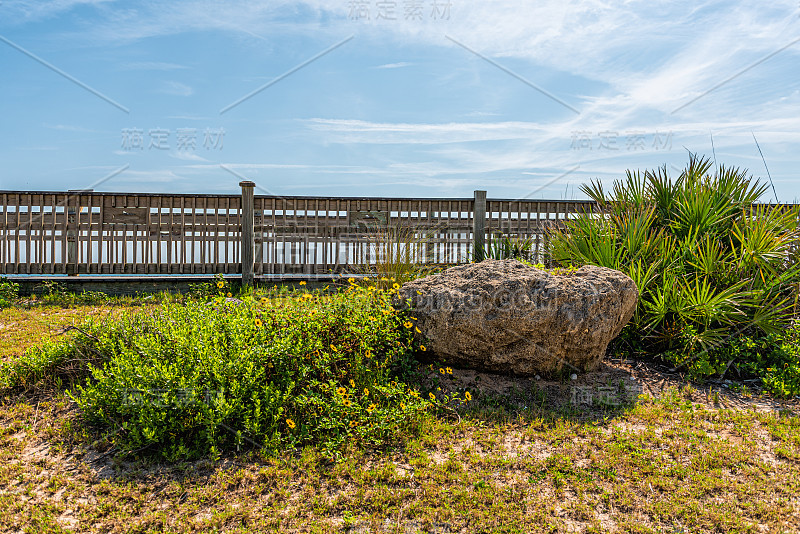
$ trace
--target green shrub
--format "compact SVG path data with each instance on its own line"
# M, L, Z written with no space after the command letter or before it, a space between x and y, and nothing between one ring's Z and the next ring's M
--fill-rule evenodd
M18 298L19 289L19 285L11 280L0 276L0 309L11 306Z
M765 390L779 397L792 397L800 394L800 323L795 323L786 330L758 337L743 336L734 338L728 343L710 350L708 356L702 355L691 361L688 365L690 372L697 375L708 374L706 366L714 372L724 372L733 367L740 376L759 376Z
M534 261L536 253L535 242L532 238L528 238L513 234L504 234L500 232L493 232L489 237L484 255L484 258L489 259L501 260L508 259L516 259L528 263Z
M609 195L598 182L581 189L601 206L601 214L587 214L567 222L566 230L553 234L550 251L554 260L563 265L594 264L621 270L635 281L641 295L635 314L621 339L628 348L661 357L699 377L722 373L737 361L745 368L752 355L742 351L729 353L726 347L740 337L759 339L768 334L776 334L788 326L795 312L800 271L796 258L798 209L773 209L768 206L755 204L767 188L738 169L721 166L712 174L710 161L692 157L685 170L673 181L664 169L642 173L629 171L624 181L616 181Z
M391 226L376 224L367 227L365 232L368 252L372 262L362 265L358 269L359 274L367 275L366 283L377 285L380 289L390 290L395 284L401 285L406 282L433 273L438 267L429 263L433 244L431 237L433 230L423 230L400 224Z
M74 347L95 357L89 378L70 392L87 424L99 429L121 452L148 451L170 460L219 454L223 451L255 447L270 451L313 444L333 457L347 443L369 446L386 445L414 426L433 403L402 381L415 366L414 352L424 349L415 338L414 318L394 310L389 302L393 291L357 286L353 281L348 288L332 295L299 291L229 299L222 296L205 301L190 300L183 305L168 303L154 311L129 314L110 324L90 323L70 341L46 345L29 353L14 373L16 385L30 384L55 366L75 357Z
M212 281L193 284L189 284L189 295L194 298L205 298L213 296L224 295L231 292L233 289L230 283L226 280L222 274L217 274Z

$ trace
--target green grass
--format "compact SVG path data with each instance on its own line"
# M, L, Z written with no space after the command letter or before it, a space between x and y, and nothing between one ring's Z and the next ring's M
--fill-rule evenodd
M324 433L309 441L293 440L274 450L233 442L214 456L169 462L154 454L127 455L102 424L87 424L86 413L54 380L31 381L28 389L5 389L0 395L0 532L488 532L798 532L800 517L800 418L789 412L719 409L692 401L691 389L670 390L657 399L643 398L638 405L590 412L563 409L543 390L524 390L505 397L472 390L472 400L420 411L413 425L400 425L378 446L346 432L331 456ZM18 308L2 310L1 321L13 321L17 348L7 359L33 367L40 337L53 325L73 324L75 317L94 312L96 329L75 322L85 333L108 335L108 342L124 340L124 329L147 326L170 339L213 340L227 327L225 340L260 347L255 318L266 328L268 318L296 314L282 326L282 336L305 345L326 332L339 348L364 342L377 346L371 335L397 335L400 342L416 348L403 315L392 313L370 289L354 287L341 298L293 293L243 295L240 304L209 296L161 306L113 308L113 320L103 321L108 309L95 306ZM407 368L408 383L441 399L465 392L449 390L450 376L431 363L438 379L426 381ZM127 377L118 367L131 353L122 350L105 361L107 372ZM359 351L348 350L349 372L339 382L355 400L349 381ZM365 303L377 301L389 313L376 322ZM56 338L95 347L77 330ZM154 351L138 369L155 373L160 352ZM137 335L139 350L168 346ZM337 317L321 323L309 320L315 309ZM389 385L401 369L392 368L378 378ZM38 370L60 373L60 363L51 360ZM179 317L198 328L188 330L168 323ZM299 428L310 411L292 413ZM400 408L386 400L388 414ZM280 365L289 369L295 360L288 359ZM360 406L359 416L373 417ZM276 310L279 299L290 300Z
M485 417L479 401L459 421L430 417L419 436L406 435L405 445L380 453L354 445L335 464L313 446L268 457L253 452L210 460L161 464L149 460L90 463L108 444L88 445L67 397L59 394L38 403L7 399L0 410L0 509L0 531L59 532L70 524L79 532L254 532L347 532L346 525L367 532L437 531L442 532L620 532L796 532L800 517L797 496L800 485L800 421L798 417L745 410L714 410L688 402L678 390L657 401L650 400L603 420L589 422L536 409L501 418Z
M362 447L381 446L417 423L423 413L443 400L442 394L423 392L403 381L415 371L414 353L421 350L412 315L392 308L390 301L394 292L353 284L339 292L279 291L228 298L222 286L219 296L176 303L168 302L145 313L120 314L111 321L89 321L66 338L31 347L23 357L0 367L1 382L8 388L38 387L44 382L70 386L70 397L76 402L85 423L96 430L121 454L151 453L170 460L217 457L224 451L258 448L271 452L313 444L335 457L345 442L358 442Z

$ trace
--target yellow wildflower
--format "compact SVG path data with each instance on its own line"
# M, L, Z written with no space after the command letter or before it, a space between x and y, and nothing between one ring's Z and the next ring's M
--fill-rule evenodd
M451 367L447 367L446 370L447 374L452 375L453 373L453 371Z
M415 327L415 329L416 333L420 334L422 333L420 329L417 327Z
M330 347L332 351L337 352L338 352L338 349L332 344L331 343Z
M419 397L419 394L417 390L413 390L409 392L411 396L415 397L415 398Z
M221 289L222 288L224 287L224 282L222 281L218 281L217 283L217 287Z
M291 419L286 419L286 423L287 425L290 429L294 429L296 426L295 422Z
M343 404L345 405L343 406L350 407L351 405L351 401L348 399L344 399Z
M364 388L363 392L364 396L369 396L369 392L368 388Z
M255 326L257 327L261 327L262 325L262 321L258 318L257 317L254 321Z
M469 391L465 392L465 397L466 401L471 401L472 399L472 397Z
M394 283L392 287L394 288L392 289L399 289L400 287L401 286L397 283Z
M302 285L300 286L306 285L306 281L301 281L300 280L299 285Z
M358 423L355 421L350 421L349 426L352 428L356 426L357 426Z
M355 284L355 278L351 277L347 279L350 284Z
M445 374L445 370L443 368L439 368L440 375L441 374L445 375L443 374Z
M232 297L232 293L228 292L227 295L228 298Z
M405 404L401 402L400 404L400 408L403 410L407 409Z
M409 321L408 321L404 323L405 328L409 329L414 325Z
M374 404L371 404L367 409L368 412L370 413L376 409L378 407Z
M429 392L429 397L431 401L435 401L436 397L435 396L432 392Z
M337 393L342 396L346 394L346 390L344 387L340 387L338 388L337 389Z
M350 379L350 383L351 387L355 387L355 383L353 379Z
M425 351L427 350L425 346L424 345L420 345L420 350L424 352Z

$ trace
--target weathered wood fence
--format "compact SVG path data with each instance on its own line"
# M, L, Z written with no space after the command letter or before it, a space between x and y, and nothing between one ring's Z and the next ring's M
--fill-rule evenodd
M543 261L548 229L558 227L578 213L597 208L591 201L519 200L486 199L486 191L476 191L473 198L450 199L286 197L253 195L253 182L242 182L242 195L160 194L103 193L88 191L50 192L0 191L0 274L242 274L245 282L260 274L346 272L380 260L384 254L412 254L417 261L440 264L464 263L479 255L488 237L497 232L532 240L537 257Z

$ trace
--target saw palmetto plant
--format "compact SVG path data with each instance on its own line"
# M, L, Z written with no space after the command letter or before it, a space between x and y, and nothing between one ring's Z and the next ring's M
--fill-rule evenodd
M648 352L664 354L673 363L701 375L724 373L734 362L723 355L731 339L744 336L757 337L782 331L794 317L800 280L800 266L796 260L798 240L798 210L793 207L764 205L757 203L768 187L751 178L745 170L720 166L713 170L711 161L693 156L677 178L669 177L666 168L644 172L628 172L625 178L615 182L609 192L597 181L581 188L601 209L596 213L583 215L567 223L567 228L552 235L549 253L557 264L575 266L591 264L615 268L631 276L641 293L635 316L627 328L627 337Z

